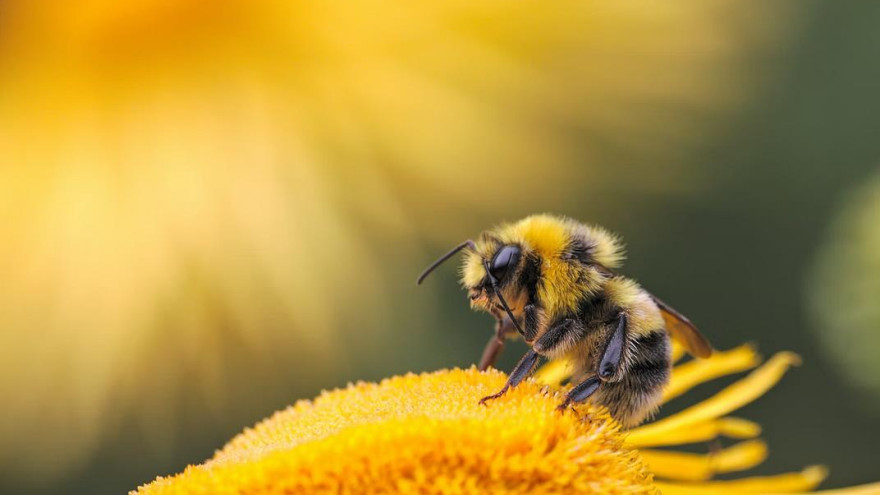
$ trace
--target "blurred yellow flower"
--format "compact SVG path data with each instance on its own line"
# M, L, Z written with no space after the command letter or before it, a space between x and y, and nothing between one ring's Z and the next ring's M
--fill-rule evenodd
M581 404L562 414L555 411L560 395L553 383L561 376L558 364L542 371L537 380L529 380L486 408L475 400L502 386L506 376L496 371L454 370L394 377L377 384L361 383L320 395L315 401L302 401L238 435L205 464L189 467L179 475L159 479L131 493L139 495L317 493L377 493L640 494L709 494L790 493L811 491L825 478L826 469L812 466L798 473L724 481L707 481L716 474L746 470L762 462L768 453L757 424L725 415L762 395L779 380L787 368L800 360L795 354L779 353L751 374L704 401L664 419L624 432L604 410ZM670 396L718 376L753 367L760 361L752 348L744 347L676 367L673 375ZM708 441L723 436L746 440L707 455L660 450L656 447ZM880 483L855 489L822 493L879 494Z
M502 214L516 217L540 207L566 208L559 198L596 198L608 206L619 200L620 171L608 164L630 163L625 190L634 193L695 189L708 178L682 170L677 156L688 151L718 118L758 87L749 69L750 56L770 52L789 28L775 4L747 5L731 0L665 3L564 1L549 9L540 2L333 0L320 2L155 0L5 0L0 9L0 223L5 237L0 245L0 389L8 399L0 427L0 463L24 479L45 479L86 461L107 430L120 424L140 426L161 449L169 448L181 398L197 390L197 400L225 419L235 410L227 393L244 370L280 376L272 366L298 353L322 357L310 365L332 374L344 360L346 333L381 332L392 290L378 263L394 244L398 253L413 253L417 240L479 230ZM286 388L281 379L264 383L263 401Z

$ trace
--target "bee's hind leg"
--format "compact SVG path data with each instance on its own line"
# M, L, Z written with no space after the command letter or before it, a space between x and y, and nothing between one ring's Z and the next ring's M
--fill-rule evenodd
M537 363L539 355L533 350L529 350L518 363L510 374L506 383L502 389L498 393L484 397L478 402L484 406L487 401L497 399L506 393L509 388L514 387L523 381L532 371Z
M626 343L625 334L628 320L626 314L622 313L617 317L617 325L605 346L602 357L597 370L597 374L602 381L610 381L614 379L618 372Z
M597 391L602 383L602 382L597 376L591 376L573 388L566 396L565 400L556 409L561 411L567 408L572 403L577 403L585 401Z

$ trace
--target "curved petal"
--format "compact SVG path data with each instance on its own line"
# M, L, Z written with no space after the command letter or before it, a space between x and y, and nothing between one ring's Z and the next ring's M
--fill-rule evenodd
M735 410L751 402L761 396L776 384L790 367L800 363L800 357L790 352L779 352L765 364L751 373L746 377L729 386L710 398L671 416L638 428L633 431L640 431L642 435L659 435L682 428L686 428L723 415Z

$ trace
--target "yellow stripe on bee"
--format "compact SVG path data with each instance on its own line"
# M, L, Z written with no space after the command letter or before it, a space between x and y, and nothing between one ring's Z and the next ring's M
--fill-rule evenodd
M508 226L501 227L495 234L505 243L520 242L541 259L541 274L542 282L539 287L539 298L550 316L575 310L579 302L590 289L579 283L579 267L563 260L562 255L571 242L572 229L568 222L557 217L546 215L534 215Z
M509 226L502 226L496 234L505 242L527 242L530 248L541 257L558 258L568 245L571 238L571 230L564 221L549 215L533 215Z
M549 317L569 312L575 311L578 305L588 294L590 287L577 283L578 278L576 274L572 272L577 269L559 260L544 258L541 265L543 282L539 287L538 294L547 312Z
M647 335L658 331L663 328L664 324L661 314L650 296L633 280L622 277L616 277L607 281L604 286L605 292L610 302L617 307L626 309L628 320L627 332L632 335Z

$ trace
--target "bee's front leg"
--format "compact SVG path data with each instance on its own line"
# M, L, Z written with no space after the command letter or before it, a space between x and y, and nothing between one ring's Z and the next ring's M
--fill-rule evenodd
M573 318L566 318L551 326L534 344L534 348L540 353L546 355L549 353L558 354L562 354L576 342L582 338L582 328Z
M506 383L502 389L498 393L484 397L478 402L484 406L487 401L497 399L506 393L508 389L514 387L523 381L532 371L537 363L539 355L533 350L529 350L518 363L510 374Z
M479 371L484 371L490 367L494 366L504 346L505 340L509 338L515 337L518 333L513 323L506 314L492 313L496 318L496 324L495 333L486 344L478 366ZM523 310L523 318L524 338L529 343L537 333L537 329L539 318L539 307L533 304L527 304Z

